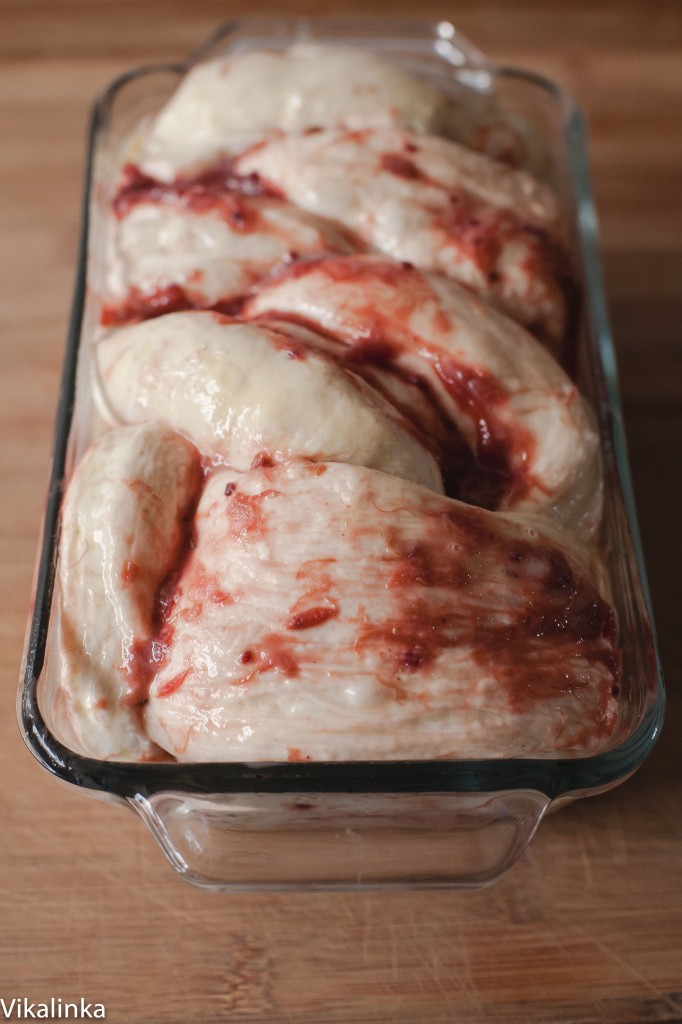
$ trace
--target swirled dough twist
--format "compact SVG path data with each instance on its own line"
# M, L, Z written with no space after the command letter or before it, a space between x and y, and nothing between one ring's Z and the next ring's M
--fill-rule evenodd
M234 168L241 175L255 174L294 203L311 212L340 222L369 246L398 261L407 261L426 270L438 271L464 285L537 333L556 352L560 352L568 327L573 289L570 262L562 238L555 192L523 171L517 171L444 138L389 129L355 131L327 129L311 134L292 134L262 142L235 160Z
M486 474L496 486L493 508L544 514L591 540L601 520L602 480L599 436L589 407L565 372L530 334L488 305L477 301L465 289L437 275L423 273L378 257L351 256L311 261L281 273L259 291L246 307L245 316L264 318L292 317L338 339L346 348L346 364L396 395L394 377L422 380L480 461L469 486L474 502L481 495L480 476ZM420 404L412 407L416 421L428 432ZM446 433L441 443L446 447L453 441Z
M579 544L532 517L487 512L435 494L399 478L356 466L292 462L238 476L222 469L209 481L197 511L197 543L177 585L170 622L177 638L152 684L144 718L149 736L180 760L317 760L534 757L587 754L599 748L612 732L617 716L612 690L617 674L613 614L593 583L589 563Z
M143 729L139 707L153 672L164 655L164 644L157 631L158 590L165 577L177 563L184 541L183 521L191 515L199 493L202 476L198 451L185 439L155 422L112 431L86 453L70 483L64 505L59 567L62 671L60 702L71 733L87 756L118 760L151 759L161 753Z
M197 65L189 72L153 124L142 144L141 161L147 171L164 180L235 152L272 133L295 132L322 125L344 126L353 129L371 127L402 127L414 130L453 133L467 141L475 141L483 120L482 144L493 131L499 136L491 141L495 149L515 149L519 143L482 95L459 88L454 80L450 94L372 53L358 49L308 44L293 46L283 51L255 51L233 54Z
M186 436L210 459L246 471L255 460L281 461L292 457L345 462L369 466L416 481L442 493L443 487L438 464L391 404L354 373L340 366L309 343L315 336L287 323L278 330L237 322L210 312L185 312L160 317L112 333L98 344L96 352L101 397L115 424L157 419Z

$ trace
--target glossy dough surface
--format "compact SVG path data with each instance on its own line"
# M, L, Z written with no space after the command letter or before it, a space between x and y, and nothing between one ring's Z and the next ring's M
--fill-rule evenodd
M421 131L440 130L458 117L442 91L368 52L327 46L299 45L282 52L248 52L201 64L192 69L154 124L144 144L141 163L148 172L169 181L177 173L227 153L235 153L270 133L299 131L311 127L330 124L352 128L401 126Z
M490 513L436 495L391 476L345 465L291 463L238 476L222 470L211 479L198 506L196 545L178 583L169 622L175 636L169 658L152 683L144 718L150 737L181 760L336 759L536 756L596 750L613 726L616 705L613 696L614 623L611 609L599 596L578 547L523 518Z
M354 131L330 129L308 134L295 134L268 140L237 158L234 165L239 174L256 174L289 200L316 214L336 220L352 231L366 244L398 261L407 261L423 269L437 271L460 282L542 336L558 352L567 329L570 265L562 243L555 194L524 171L517 171L444 138L389 129Z
M61 702L70 727L89 756L121 760L155 757L159 752L144 732L139 711L157 659L161 657L156 617L159 587L176 563L184 541L183 520L192 515L202 477L198 452L190 443L168 429L152 423L110 432L86 454L70 483L64 509L60 553L61 642L63 665Z
M351 256L314 261L284 271L263 287L245 309L248 316L291 317L332 334L347 346L348 365L372 378L377 369L404 377L410 375L422 380L465 439L498 490L493 507L543 513L590 539L601 521L602 480L599 438L586 402L560 366L530 334L486 304L476 302L465 289L437 275L424 273L380 258ZM419 422L419 408L413 410Z
M211 312L187 312L165 315L116 332L99 342L96 354L101 391L107 409L119 423L161 420L190 439L209 459L246 471L255 460L280 461L295 456L365 465L411 479L442 492L440 472L433 456L416 440L393 407L360 378L305 343L306 332L286 323L280 330L236 322Z
M230 305L276 266L294 256L307 257L351 250L350 242L335 226L289 204L263 196L226 195L222 188L212 189L202 184L181 189L160 191L151 186L122 193L110 238L107 281L107 317L110 323L133 321L166 303L173 309Z
M595 545L603 511L600 441L591 410L558 360L569 355L576 309L574 276L557 197L546 183L511 165L531 152L512 117L500 119L495 98L453 82L446 90L364 50L301 45L282 52L243 52L194 66L157 117L136 130L122 164L107 226L99 326L87 349L94 443L75 470L64 502L59 567L61 684L54 713L75 748L101 759L204 761L545 758L590 756L608 747L618 725L621 659L606 578Z

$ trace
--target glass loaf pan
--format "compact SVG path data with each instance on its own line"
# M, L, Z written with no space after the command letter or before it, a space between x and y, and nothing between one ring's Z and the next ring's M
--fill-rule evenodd
M56 429L54 457L35 586L34 610L27 639L18 713L24 736L35 757L54 775L92 795L129 805L143 817L173 867L191 883L213 889L431 886L472 888L493 882L519 858L548 808L616 786L638 767L654 745L663 719L664 697L629 476L614 357L603 292L581 114L570 99L550 82L526 71L493 68L450 24L393 21L254 19L224 26L185 64L136 69L114 82L95 107L90 138L81 250ZM603 439L606 491L601 549L607 565L623 646L622 726L610 750L588 759L246 764L113 763L94 760L75 752L50 727L51 695L56 691L58 611L53 596L59 548L60 508L65 484L92 439L94 419L88 385L88 361L99 318L98 285L103 279L107 215L122 151L139 122L156 114L193 61L256 48L282 49L300 40L370 48L448 88L455 80L476 94L492 94L507 120L526 135L560 195L570 232L584 297L577 360L579 384L597 410Z

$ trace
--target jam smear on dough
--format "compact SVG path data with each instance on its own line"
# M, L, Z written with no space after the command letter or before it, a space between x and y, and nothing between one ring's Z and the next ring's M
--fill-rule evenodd
M317 606L298 613L291 616L286 625L287 630L306 630L317 626L338 615L338 607L331 606Z
M132 559L125 562L120 573L120 578L124 587L130 586L139 576L142 570L138 562Z
M409 180L423 180L424 176L421 171L413 161L406 158L402 154L387 153L381 156L380 164L381 168L386 171L399 177Z
M245 685L250 683L258 676L269 671L274 671L286 678L296 678L299 674L299 664L294 652L291 639L276 633L269 633L243 651L237 660L239 664L247 667L247 671L232 681L233 685Z
M593 725L599 735L608 735L614 724L606 713L613 687L619 685L621 656L616 647L617 629L614 612L590 581L576 572L560 549L543 540L510 539L487 525L474 508L461 507L447 511L427 510L424 536L417 542L403 538L397 528L390 528L386 541L395 564L386 586L395 593L394 611L384 621L362 624L356 645L357 651L378 650L391 661L394 678L429 670L444 651L462 648L506 693L511 711L519 713L595 686L594 673L599 672L599 703L601 711ZM495 587L501 598L495 607L487 607L482 591L492 566L495 570Z
M183 672L179 673L170 680L166 682L158 689L157 696L161 698L169 696L177 690L178 690L192 670L190 668L186 668Z
M264 536L266 525L266 510L264 506L270 500L281 496L281 492L274 489L266 489L258 494L252 495L246 495L238 492L231 498L228 506L229 524L229 532L233 539L252 540L259 539Z
M102 307L100 317L100 324L106 327L123 326L175 312L183 312L191 310L210 310L231 319L238 315L245 301L243 297L208 304L195 293L177 283L158 287L148 293L132 285L124 299L114 302L105 302Z
M197 490L194 502L180 520L181 540L173 567L162 581L157 591L152 612L150 636L143 638L134 638L129 651L124 668L131 691L120 701L125 706L140 707L147 702L150 686L155 676L167 661L170 655L176 629L170 620L177 600L178 583L190 559L196 543L194 523L194 514L199 495Z
M237 229L246 227L249 217L238 203L239 197L265 197L281 199L283 194L255 174L241 175L235 171L233 160L224 159L195 175L179 175L173 182L167 183L145 174L135 164L129 163L124 166L120 186L112 204L114 212L119 219L126 216L137 204L155 202L178 202L187 208L200 212L218 207L223 211L223 205L227 203L224 209L225 216Z
M365 307L357 305L335 331L323 331L314 319L273 309L262 321L288 321L325 335L338 343L337 350L324 350L326 355L364 378L394 405L396 396L380 386L372 371L378 369L421 391L441 425L434 453L440 461L447 495L489 509L499 508L503 500L520 500L531 488L533 481L527 467L536 445L531 433L518 426L511 430L502 414L508 396L504 386L489 374L456 361L436 342L428 343L413 336L408 325L413 303L386 313L373 300ZM385 283L397 291L411 278L405 292L412 295L422 281L420 272L411 267L387 261L369 263L352 256L317 259L284 267L276 277L276 281L301 278L319 269L330 282L369 284ZM459 429L436 394L426 375L401 363L400 356L413 350L429 363L453 402L476 425L476 447L470 452ZM408 418L423 442L428 435L428 428L402 403L396 406L401 415ZM436 313L435 329L449 330L449 322L443 314ZM428 284L423 282L424 299L433 303L434 296Z

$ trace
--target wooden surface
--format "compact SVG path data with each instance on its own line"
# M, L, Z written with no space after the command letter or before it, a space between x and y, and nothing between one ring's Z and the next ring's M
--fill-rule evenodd
M681 216L682 8L677 0L624 0L424 3L419 13L455 16L461 29L497 58L544 71L569 87L583 103L591 121L591 155L601 222L607 289L619 355L636 491L670 694L668 724L657 750L636 777L609 795L582 802L547 820L527 855L498 886L476 893L213 895L192 890L175 877L136 817L58 786L34 763L17 734L14 705L74 268L86 114L92 98L114 75L134 63L181 57L230 12L226 4L195 0L191 3L2 0L0 43L0 320L2 324L0 611L0 997L81 996L106 1004L108 1021L132 1023L283 1022L569 1024L682 1021L682 704L680 693L682 371ZM388 12L390 6L358 0L343 12ZM328 4L321 0L289 9L322 14ZM254 1L247 9L275 14L278 4ZM392 13L413 13L414 4L395 0Z

